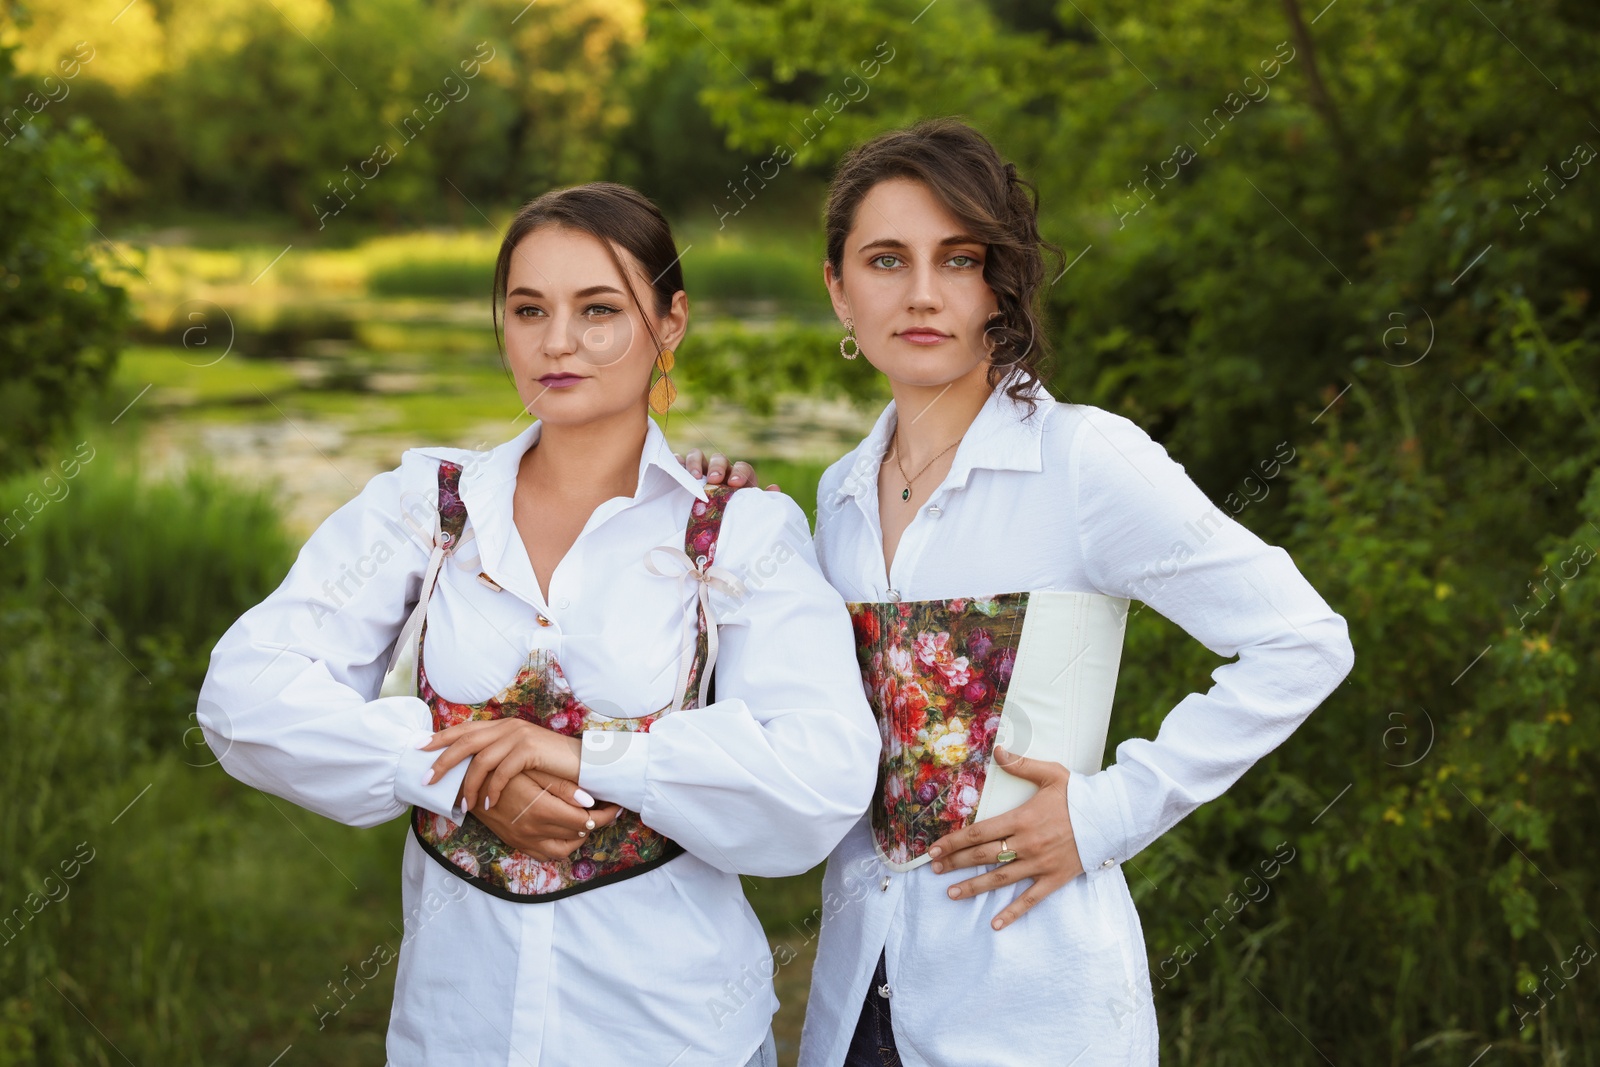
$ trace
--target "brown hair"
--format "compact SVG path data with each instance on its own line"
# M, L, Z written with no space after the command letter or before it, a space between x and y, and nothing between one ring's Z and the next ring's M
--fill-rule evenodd
M616 251L618 246L630 253L652 280L656 316L669 312L674 295L684 288L681 264L670 227L657 205L641 193L623 184L601 181L546 192L524 206L512 220L504 236L496 261L491 301L497 346L504 360L502 310L505 300L512 257L519 242L538 227L554 223L598 238L615 263L636 305L644 312L629 271ZM642 315L658 353L662 346L648 315Z
M1036 185L1018 175L1015 165L1004 161L991 142L974 128L955 118L928 118L905 129L886 132L852 148L841 161L829 187L825 210L827 257L837 275L841 273L844 246L862 200L881 181L904 177L923 182L967 229L989 246L982 276L996 296L1001 319L984 333L997 335L988 377L991 389L1014 373L1006 394L1035 407L1028 396L1035 382L1040 382L1049 357L1048 342L1041 329L1040 312L1046 249L1064 263L1060 248L1040 237Z

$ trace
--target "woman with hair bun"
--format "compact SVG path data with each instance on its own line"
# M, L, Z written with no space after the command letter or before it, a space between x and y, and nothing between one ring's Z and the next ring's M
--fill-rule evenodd
M1160 445L1129 419L1092 406L1057 401L1042 385L1046 345L1037 310L1047 274L1034 190L979 132L954 119L931 119L875 137L845 155L828 191L824 277L845 335L836 358L865 358L887 378L894 397L860 445L825 471L818 492L816 543L825 575L846 598L855 625L858 661L883 743L872 807L830 856L823 884L823 919L801 1048L800 1067L1082 1067L1157 1063L1158 1033L1143 934L1122 865L1277 746L1336 688L1354 663L1346 626L1279 548L1268 545L1213 504ZM1239 656L1169 711L1155 739L1131 738L1102 766L1128 604L1139 598L1221 656ZM754 485L754 471L712 456L710 481Z
M665 412L672 399L673 350L688 331L688 308L672 234L656 206L629 187L595 183L544 194L514 217L498 254L493 307L521 406L536 420L491 451L415 447L315 530L279 589L243 615L217 643L200 696L198 720L224 768L240 780L348 825L370 827L409 815L402 867L404 920L386 1048L393 1067L629 1067L639 1064L775 1067L773 957L739 877L793 875L819 864L866 808L879 744L854 662L848 613L820 572L803 513L787 496L704 485L680 466L647 409ZM320 1021L344 1004L333 982Z

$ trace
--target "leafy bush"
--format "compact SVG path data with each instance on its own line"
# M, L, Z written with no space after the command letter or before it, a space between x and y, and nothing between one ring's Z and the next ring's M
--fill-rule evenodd
M692 390L697 397L718 399L740 405L757 414L770 414L779 395L841 396L866 403L886 402L889 396L886 382L865 359L845 360L837 347L844 332L835 325L810 325L786 319L763 327L725 319L695 325L683 345L683 355L672 372L682 389Z
M100 258L91 250L100 236L91 216L102 193L122 172L98 134L80 120L59 131L48 109L51 101L15 73L14 46L0 44L0 151L4 153L4 181L0 181L0 476L39 462L50 440L85 401L103 389L110 378L127 315L125 291L107 281Z

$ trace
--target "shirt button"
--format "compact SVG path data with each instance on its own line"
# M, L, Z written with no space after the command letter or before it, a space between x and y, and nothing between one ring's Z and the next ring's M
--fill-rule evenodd
M882 998L889 998L891 994L889 983L885 983L876 990Z
M562 609L567 609L570 604L569 598L564 597L559 600L558 606Z
M936 505L929 505L926 509L926 513L932 518L938 518L942 513L942 509Z
M541 613L537 617L538 624L541 626L547 627L551 625L551 621Z
M1114 866L1114 859L1105 859L1101 865L1102 868L1108 868Z
M886 892L889 888L891 880L889 876L885 876L882 881L880 888L881 891Z
M900 599L900 595L898 591L892 588L889 588L886 593L887 599L892 602L898 602Z

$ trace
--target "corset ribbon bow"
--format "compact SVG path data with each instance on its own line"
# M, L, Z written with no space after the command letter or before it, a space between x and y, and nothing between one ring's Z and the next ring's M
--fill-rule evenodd
M718 648L717 623L710 603L713 588L735 598L745 596L745 586L733 572L725 568L707 564L702 556L698 561L690 558L684 550L674 546L656 545L645 554L645 566L651 573L664 577L676 577L680 584L689 577L697 582L697 612L687 616L680 662L680 669L674 699L686 697L686 688L693 661L698 632L698 618L705 618L708 646L707 658L698 680L698 706L704 706ZM664 556L664 563L658 567L656 553Z

